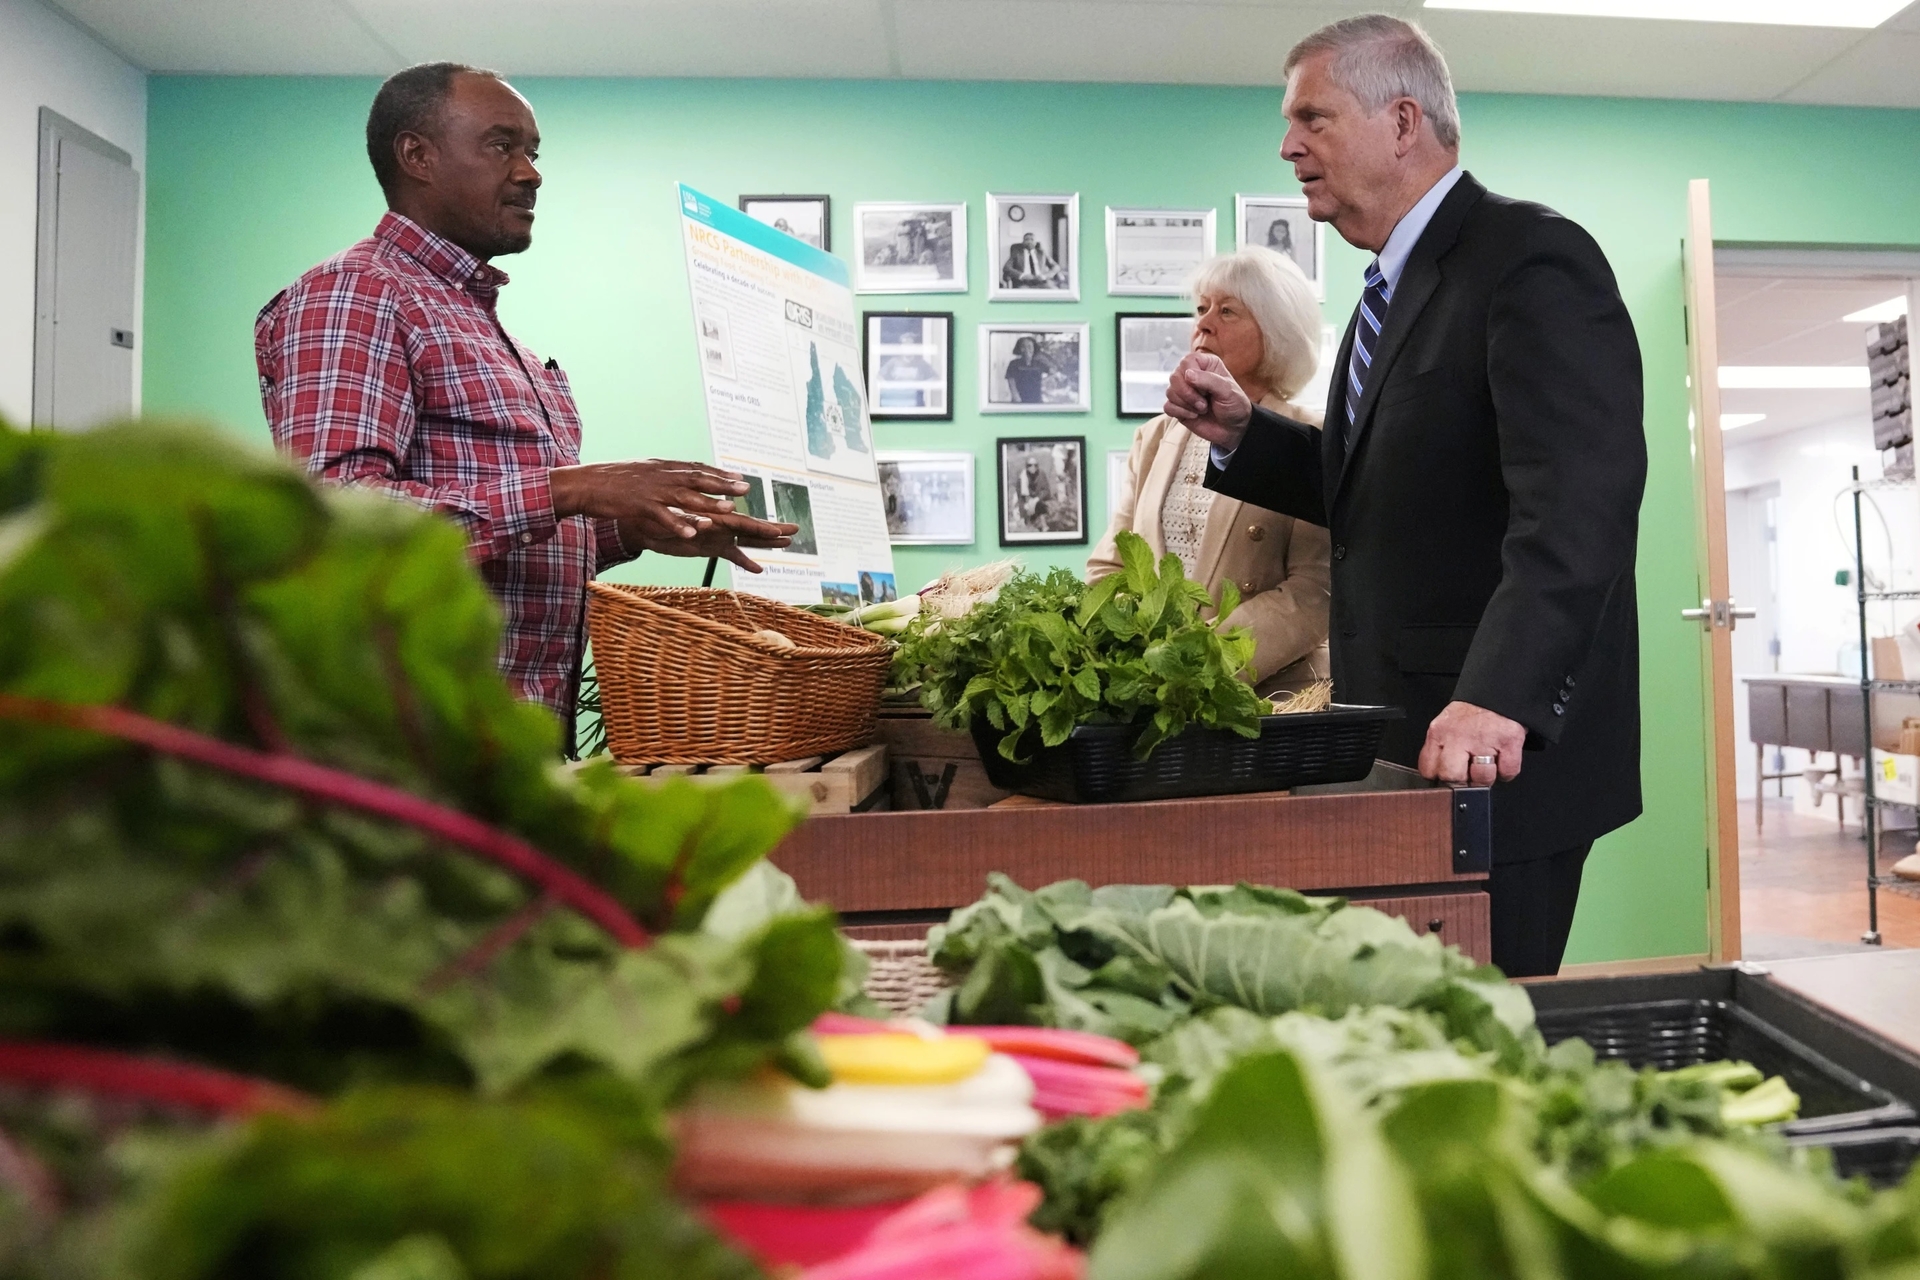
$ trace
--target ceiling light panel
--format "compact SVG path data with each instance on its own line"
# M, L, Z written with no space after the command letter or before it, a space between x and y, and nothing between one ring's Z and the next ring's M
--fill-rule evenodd
M1842 317L1844 323L1886 323L1908 314L1908 296L1903 294L1886 301L1848 314Z
M1790 390L1866 390L1869 386L1868 370L1863 364L1856 366L1721 366L1718 371L1721 389Z
M1907 6L1910 0L1426 0L1425 8L1575 16L1866 29L1876 27Z

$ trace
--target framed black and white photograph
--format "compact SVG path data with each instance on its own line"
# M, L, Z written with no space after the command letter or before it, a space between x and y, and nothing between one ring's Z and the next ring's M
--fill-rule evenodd
M1316 297L1324 299L1323 263L1324 257L1324 226L1308 217L1306 198L1239 194L1236 198L1236 248L1256 246L1268 248L1292 258L1313 285Z
M952 420L953 342L953 313L865 312L864 317L865 360L870 416L873 420Z
M741 195L738 201L739 209L754 219L827 252L831 252L830 197L825 195Z
M1089 325L1085 323L1039 323L986 323L979 326L979 411L984 414L1023 413L1079 413L1091 410Z
M986 198L990 267L989 299L1005 301L1078 301L1080 296L1079 237L1079 194L1019 195L989 193Z
M1121 313L1116 315L1116 337L1117 415L1122 418L1149 418L1163 412L1170 374L1190 348L1195 322L1192 314L1164 313Z
M1109 295L1182 296L1198 268L1216 252L1216 210L1194 210L1106 208L1106 230Z
M854 290L863 293L967 292L967 220L965 203L939 204L932 203L876 202L854 204Z
M876 456L890 542L895 545L971 545L975 540L975 456L970 452L884 451Z
M1086 511L1085 437L1056 437L1052 438L1003 438L997 441L1001 545L1084 544L1088 541Z

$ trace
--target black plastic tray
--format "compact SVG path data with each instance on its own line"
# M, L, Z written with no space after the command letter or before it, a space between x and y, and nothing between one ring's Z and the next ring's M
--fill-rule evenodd
M1770 1074L1781 1074L1802 1098L1801 1118L1781 1127L1791 1138L1915 1124L1920 1093L1920 1058L1883 1037L1768 979L1763 969L1740 966L1702 969L1672 974L1547 982L1528 987L1543 1034L1550 1042L1577 1035L1589 1040L1598 1056L1669 1069L1718 1058L1746 1059Z
M1111 803L1280 790L1311 784L1356 781L1369 775L1386 724L1405 715L1399 708L1336 705L1328 710L1263 717L1257 740L1224 730L1190 728L1162 742L1146 760L1135 759L1131 751L1141 729L1132 725L1086 725L1075 728L1066 742L1050 749L1035 742L1027 764L1008 761L997 752L1001 733L976 716L972 734L990 781L1000 790L1071 803Z
M1747 1060L1767 1075L1781 1075L1801 1098L1800 1118L1782 1127L1787 1133L1813 1133L1899 1123L1914 1118L1914 1112L1888 1092L1830 1061L1825 1056L1774 1028L1745 1008L1725 1000L1679 999L1544 1013L1537 1016L1543 1036L1551 1043L1576 1036L1587 1041L1600 1059L1624 1060L1634 1066L1669 1070L1720 1060Z
M1877 1188L1893 1187L1904 1181L1920 1154L1920 1128L1904 1126L1789 1136L1789 1144L1800 1147L1821 1147L1831 1152L1834 1170L1841 1178L1861 1177Z

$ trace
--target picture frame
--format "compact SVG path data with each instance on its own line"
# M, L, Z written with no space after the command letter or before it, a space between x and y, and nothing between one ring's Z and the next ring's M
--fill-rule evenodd
M987 322L978 325L979 412L983 414L1035 413L1083 413L1091 411L1090 328L1089 322L1036 322L1013 323Z
M874 421L908 420L947 421L953 420L954 316L952 312L870 311L863 313L863 356L868 390L869 418Z
M1088 541L1086 458L1085 436L1061 437L1001 438L996 443L996 460L1000 546L1061 545L1085 545Z
M1010 194L989 192L986 197L989 264L989 301L1076 302L1080 300L1079 194Z
M1107 290L1112 296L1183 296L1197 269L1217 253L1217 209L1136 208L1108 206L1105 210L1108 279Z
M737 207L750 217L827 252L831 252L831 200L829 195L769 194L743 195L737 199Z
M877 458L890 544L895 545L972 545L975 541L975 455L968 451L882 451Z
M1290 256L1312 284L1316 298L1324 301L1325 225L1310 218L1305 197L1237 194L1235 200L1236 249L1258 244Z
M1151 418L1163 412L1169 375L1190 348L1195 319L1191 313L1152 313L1131 312L1115 314L1115 415L1123 419Z
M853 271L855 293L886 294L968 292L967 202L863 202L853 205L854 236Z

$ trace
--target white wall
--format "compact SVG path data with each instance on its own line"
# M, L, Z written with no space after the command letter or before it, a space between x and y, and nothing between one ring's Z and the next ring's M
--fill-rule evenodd
M1777 669L1783 673L1839 673L1842 651L1857 645L1858 619L1853 586L1835 584L1836 571L1853 567L1852 505L1845 493L1855 464L1867 479L1880 477L1880 455L1872 446L1871 426L1863 419L1843 420L1742 443L1737 431L1725 437L1725 486L1731 491L1773 483L1779 485L1777 541L1779 561L1778 632L1782 646ZM1870 506L1863 513L1866 564L1884 587L1906 589L1920 586L1920 492L1910 488L1878 490L1871 495L1886 519L1884 527ZM1737 748L1741 794L1751 796L1753 769L1745 722L1745 684L1737 678L1750 672L1744 667L1736 672ZM1871 605L1869 635L1887 635L1920 613L1920 603ZM1800 768L1805 753L1788 752L1787 768Z
M0 190L7 194L0 202L0 417L24 426L31 414L36 242L39 108L48 107L128 152L144 180L145 167L147 95L146 75L39 0L0 0ZM139 403L139 359L135 351L135 404Z

